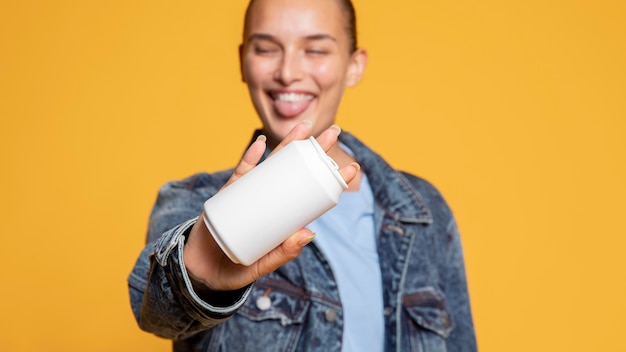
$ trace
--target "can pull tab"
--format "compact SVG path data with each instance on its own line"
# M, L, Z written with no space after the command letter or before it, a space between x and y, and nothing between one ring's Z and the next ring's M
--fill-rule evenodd
M348 188L348 186L343 178L340 173L338 164L329 156L326 153L321 147L315 138L312 136L308 139L314 146L320 158L326 165L332 173L344 190Z
M331 170L339 170L339 167L333 159L329 156L326 153L321 147L315 138L311 136L312 137L309 137L310 142L314 145L316 150L319 155L320 159L322 159Z
M325 160L327 164L328 164L330 168L335 170L339 170L339 167L334 160L330 157L326 155Z

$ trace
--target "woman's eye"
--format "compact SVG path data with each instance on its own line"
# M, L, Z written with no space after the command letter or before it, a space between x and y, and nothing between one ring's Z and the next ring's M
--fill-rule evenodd
M276 48L268 47L255 47L254 51L255 51L256 54L269 54L274 53L278 50Z
M320 56L325 55L329 52L327 50L321 49L317 49L313 48L315 49L307 49L306 52L307 54L311 55Z

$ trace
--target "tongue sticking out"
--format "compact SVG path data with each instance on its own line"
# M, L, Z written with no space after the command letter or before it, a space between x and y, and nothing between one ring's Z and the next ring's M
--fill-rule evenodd
M274 106L276 110L281 116L286 117L294 117L300 114L307 109L310 104L313 100L291 101L282 101L278 100L274 102Z

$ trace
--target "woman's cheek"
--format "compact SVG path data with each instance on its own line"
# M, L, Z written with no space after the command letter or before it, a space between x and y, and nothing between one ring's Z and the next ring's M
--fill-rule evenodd
M247 73L247 83L253 85L259 85L264 81L262 80L272 79L275 65L272 60L262 59L255 58L257 59L250 59L246 62L246 66L245 70Z
M326 62L316 66L313 71L316 79L320 85L325 86L331 85L341 74L341 71L337 65L335 65L331 62Z

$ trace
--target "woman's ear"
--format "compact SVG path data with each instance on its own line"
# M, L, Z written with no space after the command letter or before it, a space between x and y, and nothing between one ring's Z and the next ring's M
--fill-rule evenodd
M367 50L358 48L351 54L349 66L346 78L346 86L352 87L358 84L361 80L365 69L367 65L368 57Z
M246 81L243 67L244 55L243 48L243 44L240 44L238 48L239 55L239 59L240 73L242 82L246 83Z

